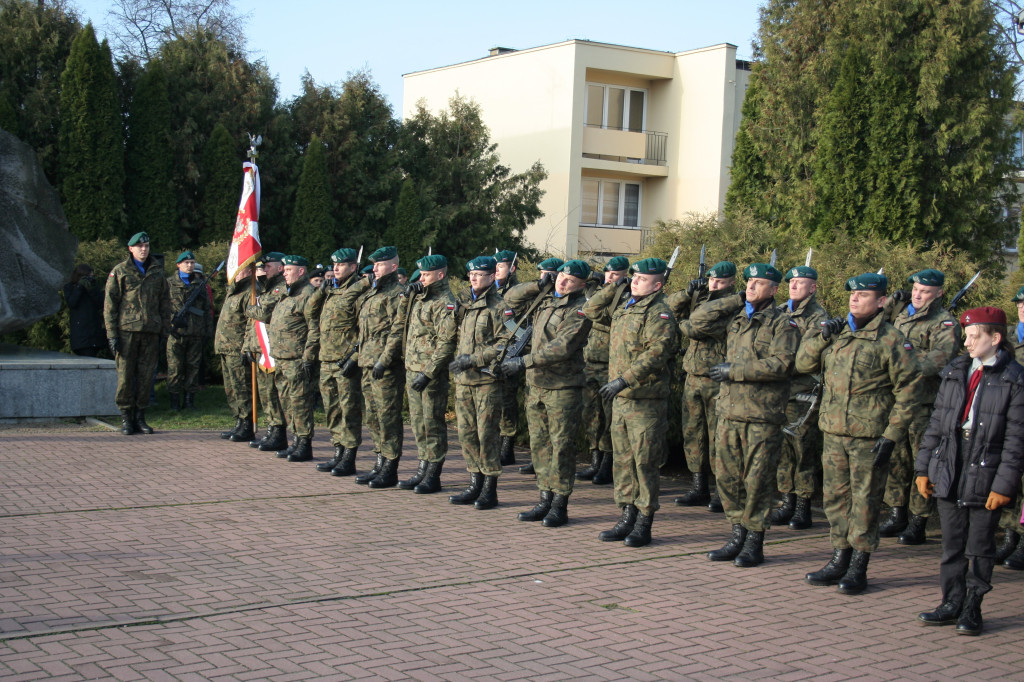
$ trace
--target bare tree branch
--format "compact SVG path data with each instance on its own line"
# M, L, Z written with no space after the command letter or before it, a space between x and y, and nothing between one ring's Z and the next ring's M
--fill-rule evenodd
M114 0L114 6L108 14L115 46L119 54L145 61L151 58L164 43L195 32L209 32L240 52L245 50L244 29L248 16L236 13L232 0Z

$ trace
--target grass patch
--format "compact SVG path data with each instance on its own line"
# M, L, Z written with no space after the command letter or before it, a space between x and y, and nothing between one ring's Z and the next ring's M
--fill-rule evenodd
M151 405L146 411L146 420L155 430L225 430L234 426L234 416L227 403L226 396L222 385L207 385L205 389L195 394L195 409L170 410L170 401L165 382L161 381L156 384L156 405ZM325 417L323 410L318 408L314 414L314 422L318 428L323 428ZM263 418L260 413L261 424Z

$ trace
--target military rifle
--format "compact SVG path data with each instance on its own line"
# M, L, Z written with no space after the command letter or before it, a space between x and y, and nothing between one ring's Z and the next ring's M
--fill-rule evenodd
M665 281L666 285L679 254L680 248L677 244L667 264L665 275Z
M982 271L979 270L968 282L962 289L957 292L951 300L947 310L951 313L953 313L959 304L966 295L968 291L975 283L979 277Z
M505 359L519 357L528 344L532 336L532 324L522 326L524 322L530 321L532 315L546 296L555 288L553 280L543 286L533 302L517 322L506 321L505 325L510 331L512 343L499 346L499 354L493 363L488 367L481 368L480 372L493 376L497 376L497 369Z
M185 300L180 310L172 317L171 326L176 329L183 328L188 326L187 317L189 313L199 315L203 315L203 311L192 306L200 295L206 293L205 286L197 286L206 284L206 278L198 278L197 285ZM211 275L210 279L215 278L225 265L227 261L222 261Z

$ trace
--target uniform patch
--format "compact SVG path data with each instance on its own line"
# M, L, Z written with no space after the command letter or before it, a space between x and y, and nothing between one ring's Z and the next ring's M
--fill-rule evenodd
M112 271L108 276L108 278L113 278L115 275L114 271L113 273Z
M904 342L903 347L908 351L913 349L912 345L908 342Z
M670 318L669 314L665 313L660 313L659 316L662 319L668 320Z
M274 291L275 295L277 292L278 294L280 290L279 288L275 288Z
M954 326L955 322L951 320L946 320L942 322L943 326L947 327L951 327Z
M796 322L791 319L787 322L789 322L790 326L794 328L798 328L798 326Z
M446 304L446 308L450 311L454 310L455 309L455 305L451 303L447 303L449 304Z
M514 311L510 309L506 309L504 312L505 316L510 317L514 316Z
M582 309L577 309L577 314L581 317L585 317L586 315Z

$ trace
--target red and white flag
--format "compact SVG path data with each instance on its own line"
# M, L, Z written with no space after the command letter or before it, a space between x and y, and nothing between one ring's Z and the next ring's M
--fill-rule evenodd
M262 322L258 321L254 321L256 335L259 347L261 352L257 362L259 368L265 372L274 372L276 363L270 352L270 344L268 332L266 325Z
M237 272L255 262L262 253L258 227L260 200L260 181L258 168L254 162L243 162L243 188L227 262L227 281L233 282Z

